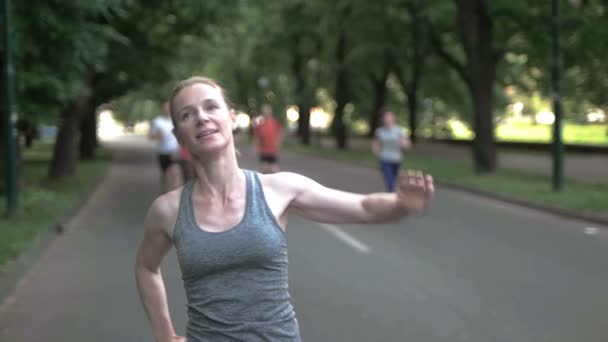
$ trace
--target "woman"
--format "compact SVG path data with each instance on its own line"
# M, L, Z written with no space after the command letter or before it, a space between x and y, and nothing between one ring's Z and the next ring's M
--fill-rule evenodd
M229 106L223 90L212 80L196 76L178 84L171 97L170 108L175 127L174 132L181 145L187 146L192 156L196 177L181 188L158 197L151 206L144 222L144 237L137 254L135 271L139 293L157 341L185 341L186 337L176 336L168 310L167 300L160 269L162 259L173 244L176 248L188 302L187 341L300 341L298 326L288 293L287 258L285 235L288 211L315 221L333 223L381 222L399 219L408 214L420 214L430 203L434 191L432 178L415 171L402 175L398 192L361 195L343 192L327 188L304 176L286 172L264 175L238 168L232 132L235 113Z
M404 135L403 128L396 124L396 115L391 111L385 111L382 115L383 125L376 130L374 139L372 143L372 150L374 154L378 159L381 171L383 176L387 191L390 192L395 192L396 181L402 159L402 149L409 149L411 146L409 139Z

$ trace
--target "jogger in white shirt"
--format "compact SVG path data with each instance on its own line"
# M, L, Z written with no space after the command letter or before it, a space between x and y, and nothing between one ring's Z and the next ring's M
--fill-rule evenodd
M183 177L179 162L180 158L179 153L179 145L173 131L173 125L169 112L168 101L163 104L163 114L155 118L150 125L150 138L158 141L158 158L161 174L161 192L164 193L175 189L183 184Z

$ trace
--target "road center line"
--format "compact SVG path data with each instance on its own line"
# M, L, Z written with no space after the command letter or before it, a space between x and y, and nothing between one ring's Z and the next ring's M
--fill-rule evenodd
M344 231L336 225L330 224L319 223L320 226L340 240L346 244L360 253L369 254L371 250L368 246L354 237Z
M585 227L584 230L585 234L590 235L594 235L598 234L599 231L598 228L592 227Z

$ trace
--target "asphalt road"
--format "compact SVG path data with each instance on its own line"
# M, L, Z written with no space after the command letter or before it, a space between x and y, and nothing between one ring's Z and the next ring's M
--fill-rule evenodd
M304 341L451 341L499 341L538 342L573 341L604 342L608 340L608 228L558 217L462 193L439 188L434 206L425 217L390 225L374 226L322 225L297 218L290 219L288 230L291 292ZM104 182L82 210L68 225L67 232L55 240L22 280L12 295L0 302L0 341L153 341L135 288L132 269L135 251L142 233L141 223L146 209L158 192L158 173L151 144L138 137L126 137L108 144L116 151L116 161ZM364 193L382 189L379 171L312 158L285 154L281 159L283 168L307 175L329 186ZM178 331L183 332L186 319L185 301L177 262L173 251L164 262L163 269L173 320ZM256 168L249 148L243 148L241 162L245 168Z

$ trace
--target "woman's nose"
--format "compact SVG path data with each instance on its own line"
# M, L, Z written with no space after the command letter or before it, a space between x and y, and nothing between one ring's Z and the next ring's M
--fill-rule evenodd
M199 108L197 111L197 117L199 122L205 122L209 121L209 117L208 115L203 109Z

